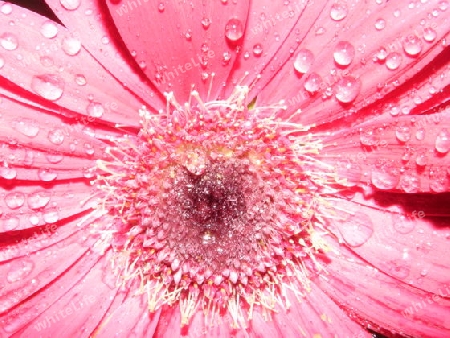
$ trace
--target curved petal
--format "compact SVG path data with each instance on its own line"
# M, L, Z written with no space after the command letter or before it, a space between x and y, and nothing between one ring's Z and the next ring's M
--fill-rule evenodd
M443 289L440 294L428 293L409 285L400 282L389 274L382 273L350 251L345 246L338 243L335 238L330 236L325 239L331 250L326 257L326 273L319 274L315 280L321 289L345 309L354 318L373 330L390 335L395 335L413 337L448 337L450 330L450 323L448 319L448 311L450 304L449 289ZM395 271L401 271L400 265ZM379 243L384 247L383 243Z
M1 86L10 87L14 84L34 95L34 100L55 103L59 106L80 114L79 120L85 115L98 122L107 121L113 125L117 124L136 127L140 126L138 112L142 105L140 101L125 89L123 85L113 78L82 46L80 41L65 28L34 13L16 6L12 5L12 12L8 14L8 20L0 20L0 30L3 32L0 37L0 45L2 49L2 65L0 73L3 78ZM14 20L14 28L9 24L10 20Z
M288 44L285 48L295 48L294 53L272 80L258 95L258 104L265 105L284 100L287 106L286 116L304 125L317 125L330 122L359 111L364 107L380 99L416 74L434 59L448 45L446 38L450 30L450 21L446 12L448 6L440 6L436 0L411 5L411 1L380 2L351 1L340 4L332 4L321 13L314 28L306 32L300 29L297 44ZM336 6L340 6L341 20L334 19ZM298 70L294 67L296 61Z
M182 103L187 102L193 86L199 93L203 100L216 99L226 80L239 51L249 8L249 1L200 1L196 0L187 2L150 2L146 1L126 2L108 2L108 7L121 36L150 80L154 82L161 92L174 92L177 99Z
M450 109L440 113L418 116L381 117L354 127L349 130L337 133L325 138L324 142L325 147L318 157L323 161L333 166L338 174L336 180L350 186L357 184L363 186L368 184L376 189L385 190L396 190L408 193L426 192L439 193L449 191L450 187L449 173L450 167Z
M63 1L59 0L45 0L64 25L78 38L82 41L83 46L113 77L117 79L133 93L140 97L147 105L155 110L161 109L165 107L165 99L158 95L158 91L153 89L150 83L142 76L139 68L126 50L118 34L113 28L114 27L105 5L102 2L94 0Z

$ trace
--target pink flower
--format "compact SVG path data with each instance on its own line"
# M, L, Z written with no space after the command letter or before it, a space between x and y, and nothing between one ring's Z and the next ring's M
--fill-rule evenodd
M370 337L372 332L405 337L450 337L449 211L450 169L450 122L449 5L447 1L234 1L46 0L62 25L15 5L0 2L0 191L0 332L4 337L216 337Z

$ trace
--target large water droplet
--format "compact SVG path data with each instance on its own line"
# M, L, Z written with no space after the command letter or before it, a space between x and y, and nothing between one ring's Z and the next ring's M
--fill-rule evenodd
M59 219L59 215L57 211L56 210L52 210L50 211L46 211L43 215L44 222L48 224L56 223Z
M395 133L396 137L399 141L404 143L410 140L411 135L411 131L409 127L405 126L398 126Z
M385 25L386 23L384 19L380 18L381 19L377 19L375 23L375 27L377 30L381 30L385 28Z
M47 38L55 38L58 32L58 28L54 22L49 20L46 20L41 26L40 31L43 36Z
M50 195L48 192L44 191L37 191L28 195L27 199L27 203L30 209L35 210L45 207L49 202L50 200Z
M416 220L413 218L409 218L404 215L394 214L393 213L391 217L392 219L392 223L394 228L398 233L402 234L406 234L411 233L414 229L416 225Z
M351 76L345 76L339 80L336 84L335 89L335 95L336 99L342 103L349 103L355 100L360 91L361 87L361 81L358 79Z
M435 145L436 150L440 153L445 153L449 152L450 148L450 132L446 129L442 129L439 133L436 138Z
M31 84L31 87L37 94L46 99L52 101L58 100L62 96L64 89L65 84L63 80L56 75L50 74L43 74L45 75L33 76Z
M394 53L390 53L387 55L385 63L387 68L390 70L395 70L400 66L402 61L402 57L399 53L393 52Z
M60 0L61 6L67 10L75 10L80 6L81 2L81 0Z
M23 279L29 275L32 271L34 267L34 263L28 258L18 258L11 262L9 267L9 271L6 277L7 281L10 283L14 283L19 281Z
M424 166L428 164L428 156L426 151L425 150L421 150L423 151L418 152L416 159L416 164L420 166Z
M24 121L14 121L12 125L14 129L18 131L24 135L30 137L36 137L38 134L40 130L39 126L35 123L37 122L26 120L22 120Z
M263 50L261 44L258 43L253 46L253 54L258 57L262 55Z
M388 167L381 168L376 168L372 169L372 173L371 178L372 184L379 189L385 190L390 189L394 189L399 182L399 172L396 168Z
M333 56L335 61L338 65L344 66L348 66L353 60L355 55L355 50L352 44L347 41L339 41L334 50Z
M99 118L104 114L105 110L103 106L99 103L95 102L92 102L87 106L86 111L90 117L91 116L97 118Z
M400 188L406 192L407 193L415 193L418 191L419 185L419 181L418 176L412 173L406 173L408 174L404 174L401 178L400 184Z
M418 130L417 128L416 135L416 139L420 141L424 140L425 136L425 129L421 127Z
M428 28L430 27L424 29L424 33L423 37L425 41L430 42L434 41L436 39L437 35L436 31L432 28Z
M303 74L307 73L314 62L315 57L311 51L307 49L303 49L298 52L294 62L294 67L299 73Z
M347 244L353 247L358 247L362 245L367 242L373 233L373 224L369 216L362 212L358 211L344 222L340 228L343 238Z
M4 3L0 8L1 13L5 15L7 15L11 14L13 9L11 4L7 3Z
M25 196L23 193L19 192L11 192L6 195L4 199L5 200L5 204L11 209L14 210L19 208L24 204L25 200Z
M42 168L38 170L38 175L40 179L41 180L47 182L55 180L57 177L57 173L51 171L48 169Z
M48 134L48 138L50 141L51 142L56 145L59 145L63 143L65 137L64 132L60 129L53 129L55 130L51 130Z
M62 40L61 45L62 50L68 55L71 56L77 55L80 51L81 49L81 42L77 39L73 37L66 37Z
M20 225L20 220L18 217L12 216L7 216L2 220L1 225L1 230L4 231L12 231L17 229Z
M75 83L77 83L77 85L82 86L86 85L87 82L85 76L82 74L79 74L75 75Z
M415 36L408 36L403 42L403 47L405 51L405 53L411 56L415 56L419 54L421 52L422 48L422 44L419 38Z
M319 74L315 73L310 73L312 74L309 74L304 84L304 86L305 90L309 92L310 94L314 94L320 90L322 83L322 78Z
M236 18L231 18L227 23L225 27L225 35L228 40L233 43L237 41L242 38L243 34L244 34L243 27L241 20L240 20Z
M342 20L347 16L348 10L346 5L336 3L331 6L330 16L333 20L338 21Z
M6 50L13 50L17 49L19 43L17 38L14 34L6 32L0 36L0 45Z
M16 178L17 174L16 170L12 168L4 167L0 167L0 176L6 179L12 179Z

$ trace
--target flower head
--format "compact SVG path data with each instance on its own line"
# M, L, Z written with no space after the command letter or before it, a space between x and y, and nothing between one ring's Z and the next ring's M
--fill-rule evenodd
M64 26L9 3L0 3L0 113L4 122L0 130L2 206L0 236L0 268L6 277L0 289L0 319L5 336L58 335L107 337L112 336L278 336L283 337L370 336L369 330L389 335L443 337L450 331L448 269L445 248L449 238L447 201L450 184L450 115L448 111L448 5L446 1L353 1L331 2L240 1L183 2L47 0L47 4Z

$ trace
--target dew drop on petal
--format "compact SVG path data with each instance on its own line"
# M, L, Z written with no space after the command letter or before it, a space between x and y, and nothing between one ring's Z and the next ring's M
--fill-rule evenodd
M231 18L227 23L225 27L225 36L229 41L234 43L235 42L242 38L242 37L244 33L243 26L241 20L240 20L236 18Z
M344 240L349 246L356 247L361 246L369 240L373 233L373 225L372 221L369 216L364 213L360 212L356 212L354 215L350 216L340 228Z
M295 70L302 74L306 74L314 62L315 57L311 51L307 49L303 49L298 52L298 53L294 61L294 66Z
M47 154L46 157L47 161L50 163L54 164L59 163L63 160L64 156L60 154Z
M38 176L41 181L47 182L55 180L57 177L57 173L53 172L48 169L42 168L41 167L38 171Z
M12 179L16 178L17 174L16 170L12 168L4 167L0 167L0 176L6 179Z
M211 20L208 18L203 18L201 21L202 27L206 30L208 29L211 23Z
M342 4L341 4L336 3L331 6L330 17L335 21L340 21L344 19L347 16L348 12L347 6Z
M263 50L261 44L255 44L253 47L253 54L258 57L262 55Z
M36 210L44 207L49 203L50 199L50 195L48 192L44 191L37 191L28 195L27 200L28 207L33 210Z
M341 66L347 66L353 61L355 54L355 50L352 44L347 41L339 41L334 50L333 56L336 63Z
M45 223L49 224L56 223L59 219L59 215L57 211L55 210L50 210L52 211L48 211L43 214L43 218Z
M335 95L336 99L342 103L349 103L355 100L355 99L360 92L361 86L361 81L358 79L351 76L345 76L339 80L336 84L335 89Z
M76 76L75 74L75 83L77 83L77 85L82 86L86 85L87 82L85 76L81 74L77 74Z
M309 74L304 84L304 86L305 90L311 94L315 94L316 93L320 90L322 82L322 78L319 74L315 73L310 73L312 74Z
M421 52L422 48L422 44L419 38L415 36L408 36L403 42L403 46L405 53L411 56L415 56L419 54Z
M87 107L86 110L87 114L92 117L99 118L104 114L105 110L103 106L99 103L95 102L91 102Z
M440 153L445 153L449 152L450 148L450 132L446 129L442 129L437 136L435 142L435 146L436 150Z
M7 274L6 278L9 283L14 283L24 279L26 277L32 272L34 268L34 264L31 259L27 258L19 258L21 259L16 259L11 262L9 266L9 270Z
M18 45L19 45L17 37L14 34L6 32L0 36L0 45L6 50L13 50L17 49Z
M57 76L52 74L45 74L43 75L33 76L31 84L31 87L35 93L48 100L53 101L58 100L62 96L64 89L65 84L63 80Z
M25 196L23 193L19 192L11 192L6 195L4 199L5 201L5 203L10 209L15 210L19 208L24 204L25 200Z
M372 169L371 182L376 188L384 190L389 189L394 189L399 182L399 171L394 168L386 167L388 168L376 168Z
M65 137L64 132L60 129L53 129L55 130L51 130L48 134L48 138L50 142L56 145L59 145L63 143Z
M13 124L13 128L21 133L26 136L31 137L36 137L38 134L40 130L39 126L33 121L29 121L23 120L25 121L14 121Z
M160 13L164 12L165 8L164 2L163 4L162 2L158 4L158 10Z
M62 49L67 55L72 56L76 55L80 52L81 48L81 42L77 39L73 37L66 37L62 40L61 47Z
M399 53L393 52L394 53L390 53L387 55L385 63L387 68L390 70L395 70L400 66L402 61L402 57Z
M46 20L41 26L40 31L42 35L43 36L47 38L55 38L58 32L58 28L54 22L49 20Z
M10 231L15 230L19 227L20 223L20 219L14 216L6 216L1 222L1 227L2 231Z
M419 180L416 174L407 174L403 175L401 178L400 184L400 188L406 192L407 193L415 193L418 191L419 187Z
M425 129L421 127L422 128L419 128L416 132L416 139L420 141L424 140L425 136Z
M404 143L410 140L411 134L410 128L406 126L398 126L395 133L396 137L399 141Z
M422 166L422 167L428 164L428 156L426 152L427 151L420 151L417 155L416 159L416 163L418 166Z
M430 27L426 28L425 27L423 37L425 41L430 42L434 41L436 39L437 35L436 31L432 28L428 28Z
M11 4L7 3L4 3L0 8L1 13L5 15L7 15L11 14L13 9Z
M381 19L377 19L375 23L375 27L377 30L381 30L385 28L385 25L386 23L384 19L380 18Z
M394 261L389 263L390 268L389 271L392 275L393 276L400 279L404 279L408 277L410 273L410 268L404 263L400 261Z
M61 6L67 10L75 10L80 6L81 2L81 0L60 0Z

